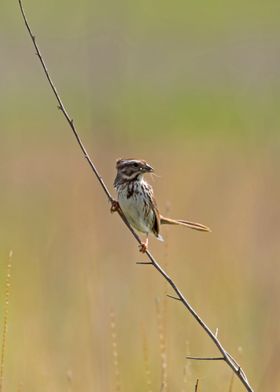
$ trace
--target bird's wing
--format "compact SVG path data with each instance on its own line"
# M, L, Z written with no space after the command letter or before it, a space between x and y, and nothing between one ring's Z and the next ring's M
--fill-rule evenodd
M157 205L154 195L152 187L148 184L147 185L147 192L148 196L149 204L150 209L153 211L154 219L152 230L154 234L157 238L162 239L159 232L160 232L160 214Z

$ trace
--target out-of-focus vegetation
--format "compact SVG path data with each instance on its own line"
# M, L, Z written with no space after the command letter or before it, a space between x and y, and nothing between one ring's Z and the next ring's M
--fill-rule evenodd
M151 239L151 250L166 268L190 301L213 330L218 328L221 341L243 366L252 384L262 391L277 391L280 387L279 363L280 345L279 307L280 303L279 260L280 189L279 178L279 79L279 5L276 1L223 3L219 2L189 3L181 1L99 2L63 0L46 2L26 0L24 4L49 69L88 149L107 183L113 183L115 159L121 156L144 158L156 168L159 178L151 179L161 210L175 217L196 219L210 226L214 232L208 235L177 228L163 228L164 244ZM24 28L16 2L3 3L0 16L1 72L0 82L1 154L0 179L0 249L1 257L0 274L3 299L6 267L10 248L14 251L4 382L5 390L39 391L114 391L119 381L121 391L148 391L145 373L149 361L153 390L159 390L165 343L167 391L193 391L196 379L200 379L201 391L228 391L232 374L223 363L186 363L185 355L215 355L215 348L181 306L165 298L166 288L156 272L134 263L142 259L133 240L116 216L110 216L109 206L79 151L71 134L56 105ZM115 377L112 342L117 344L119 377ZM243 391L242 386L235 379L233 391ZM115 315L115 329L110 328L112 309Z

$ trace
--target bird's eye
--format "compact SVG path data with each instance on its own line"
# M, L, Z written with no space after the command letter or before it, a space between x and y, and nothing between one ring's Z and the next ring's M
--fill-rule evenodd
M133 165L136 169L138 167L138 163L134 163Z

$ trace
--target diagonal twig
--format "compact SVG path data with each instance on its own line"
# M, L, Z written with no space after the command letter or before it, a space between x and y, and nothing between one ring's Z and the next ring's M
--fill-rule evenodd
M244 372L233 357L226 351L219 340L189 303L170 276L164 270L148 250L145 253L150 261L146 264L152 264L154 268L158 271L169 284L185 307L206 333L213 342L221 354L222 357L218 359L223 359L236 375L245 387L248 392L254 392ZM20 11L29 34L40 62L43 68L45 75L58 103L58 109L61 110L73 133L85 158L88 162L103 190L110 202L113 204L114 200L106 185L82 142L73 120L68 113L50 75L37 43L34 35L27 20L25 12L22 4L22 0L18 0ZM138 243L141 244L141 241L139 237L133 229L120 209L116 210L122 220Z

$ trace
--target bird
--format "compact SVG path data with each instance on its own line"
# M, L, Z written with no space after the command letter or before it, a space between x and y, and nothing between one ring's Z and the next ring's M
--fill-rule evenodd
M146 238L139 246L140 252L145 253L148 248L148 237L151 232L158 240L163 241L163 237L160 233L161 225L167 224L184 226L196 230L204 232L211 232L210 228L202 224L186 220L167 218L160 214L154 195L152 186L145 180L144 175L147 173L154 173L154 169L145 160L131 159L125 159L121 158L116 161L116 167L117 173L114 182L114 187L116 190L118 199L112 202L111 213L120 209L131 226L138 231L145 234Z

